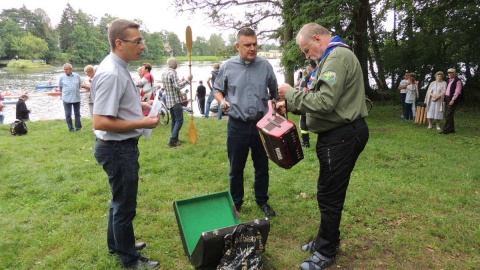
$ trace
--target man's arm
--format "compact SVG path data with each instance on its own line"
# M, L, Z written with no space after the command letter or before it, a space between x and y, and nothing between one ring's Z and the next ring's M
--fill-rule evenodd
M117 132L127 131L136 129L145 128L150 128L148 129L154 128L158 125L159 119L158 115L147 116L138 121L129 121L116 118L112 116L108 116L93 114L93 125L94 129L99 130Z
M207 80L207 84L211 91L212 89L213 91L213 88L211 84L211 81L212 77L209 77Z

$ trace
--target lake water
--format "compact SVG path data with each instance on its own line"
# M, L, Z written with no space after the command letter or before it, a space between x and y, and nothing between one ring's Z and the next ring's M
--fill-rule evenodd
M60 119L65 119L64 113L63 104L60 96L49 96L46 90L35 90L35 85L41 85L52 84L57 85L59 77L64 74L63 65L53 67L51 71L23 74L10 73L3 69L0 69L0 89L4 94L9 93L13 96L6 96L4 102L4 113L5 117L4 124L9 124L15 120L15 104L20 94L28 94L30 98L27 102L27 106L32 112L30 116L31 121L36 121ZM207 89L207 96L209 90L206 82L210 74L214 62L206 61L196 61L192 63L193 84L192 82L193 97L199 82L197 81L202 80ZM91 118L88 103L88 92L81 95L81 118ZM284 82L284 78L279 59L268 59L275 71L279 84ZM152 74L155 80L155 84L161 84L161 74L166 69L166 65L157 65L153 64ZM190 73L189 70L188 62L180 62L177 71L179 78L186 76ZM74 66L74 72L78 73L83 79L87 78L83 70L83 66ZM129 68L131 74L134 79L138 78L136 70L139 65L131 64ZM193 101L194 116L200 116L196 102ZM190 92L187 97L190 99Z

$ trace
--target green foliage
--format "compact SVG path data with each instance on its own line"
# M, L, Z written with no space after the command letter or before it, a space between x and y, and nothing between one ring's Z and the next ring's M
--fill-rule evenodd
M163 39L160 33L155 33L151 34L147 33L143 33L144 37L146 41L147 47L145 51L144 52L147 58L153 60L159 60L164 56L164 52L165 46L163 40Z
M43 59L48 50L48 46L47 42L43 39L34 36L29 32L27 35L20 38L18 46L18 57L26 59Z
M400 121L400 105L385 105L376 102L367 120L370 130L370 138L353 171L342 217L341 232L341 250L334 269L477 269L480 264L478 249L480 245L480 197L478 154L480 143L477 126L479 110L478 106L462 107L456 113L456 134L446 136L409 121ZM29 134L17 138L9 134L8 125L0 125L0 155L2 187L0 191L0 269L122 269L118 257L109 255L106 244L107 214L111 195L106 174L93 156L94 135L90 129L92 121L84 118L82 122L85 128L83 132L69 133L64 120L28 122ZM194 145L188 142L189 116L186 120L179 139L188 141L176 149L167 146L171 126L157 126L149 140L140 139L140 177L137 212L134 223L137 240L148 242L141 255L161 261L162 269L194 269L184 253L173 207L173 201L228 190L229 164L226 151L226 120L194 118L199 140ZM271 228L263 258L266 270L296 269L310 254L300 251L300 246L313 238L318 230L319 214L316 198L316 189L319 166L314 147L304 149L305 159L289 170L282 169L270 162L270 203L277 213L277 217L271 219ZM253 186L254 169L249 156L245 170L245 200L240 217L242 221L249 221L264 216L255 203ZM296 123L299 117L289 114L289 119ZM311 135L311 143L315 146L316 136Z
M176 34L172 32L168 32L166 36L166 39L168 44L167 48L168 46L167 52L173 56L178 56L185 55L182 44L181 43L177 35L178 34Z

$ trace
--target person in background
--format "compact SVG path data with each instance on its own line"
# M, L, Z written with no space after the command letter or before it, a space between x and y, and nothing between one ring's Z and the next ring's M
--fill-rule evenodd
M412 120L414 119L412 106L413 107L415 104L416 99L418 96L418 89L416 85L416 81L414 76L410 76L409 81L409 83L406 88L405 108L405 112L404 119L407 120Z
M309 70L308 74L306 74L304 78L304 82L301 83L302 87L301 91L305 93L309 93L312 85L313 80L315 77L317 70L317 64L315 60L309 60L309 65L307 69ZM300 116L300 130L302 141L301 145L304 147L309 148L310 146L310 140L309 131L306 122L306 115L307 114L303 113Z
M445 124L443 130L439 134L450 134L456 132L455 127L455 113L457 105L457 99L462 92L463 84L461 80L457 76L455 68L448 68L447 73L449 78L445 94L445 100L444 98L445 106Z
M435 75L436 80L430 83L426 93L424 102L426 105L428 128L431 129L432 127L432 120L435 119L436 123L436 129L441 132L440 123L441 119L443 119L443 101L447 84L443 79L444 74L442 71L438 71Z
M82 82L81 87L90 91L91 86L92 81L96 71L98 65L92 66L94 65L87 65L86 67L85 65L84 72L86 73L87 77L87 79ZM89 108L91 116L93 116L93 99L91 93L91 91L89 94Z
M350 177L359 156L366 146L369 136L369 130L364 118L368 116L365 100L365 93L362 68L356 56L340 37L336 36L332 37L330 32L320 24L310 23L303 26L297 34L296 42L307 59L319 59L319 67L314 79L310 93L303 93L286 84L281 85L278 90L280 99L277 105L279 113L285 113L284 99L288 104L287 110L306 113L308 126L311 131L318 134L316 150L320 166L320 175L317 182L317 200L320 212L320 224L316 238L302 247L303 251L309 251L313 254L299 266L302 270L324 269L335 263L340 245L340 223Z
M111 21L108 31L108 38L111 49L110 54L100 63L91 87L91 91L94 99L93 118L94 131L96 138L94 155L98 163L102 166L108 177L112 197L110 203L107 233L107 242L110 253L119 255L122 266L129 268L154 269L160 267L160 263L142 256L138 251L147 245L142 242L136 244L133 223L136 213L139 182L139 157L138 140L143 133L143 129L151 129L157 127L159 120L158 115L144 117L142 110L151 110L151 105L139 99L140 93L134 83L128 70L129 63L138 59L145 48L144 40L139 30L140 25L132 21L121 19Z
M204 115L205 111L205 103L206 89L204 85L202 80L199 81L199 86L197 87L196 94L199 110L202 116Z
M414 119L416 116L416 99L420 98L419 97L418 84L419 83L416 79L416 74L415 72L411 72L410 74L410 78L412 78L412 76L415 81L416 89L417 89L416 94L415 100L412 105L412 115Z
M398 88L400 92L400 96L402 108L402 112L401 119L404 119L405 115L405 104L406 92L406 88L408 85L409 84L410 72L407 71L404 76L404 79L402 80L401 81L398 87Z
M22 94L16 104L16 119L18 119L24 122L29 121L29 114L32 112L27 108L26 103L26 102L29 98L27 94L26 96L25 93L23 96Z
M4 123L4 119L5 117L3 112L4 106L2 102L0 102L0 124L3 124Z
M82 129L80 110L81 103L80 92L82 81L79 75L73 72L73 68L71 64L67 63L63 66L65 74L60 77L59 82L59 88L62 94L62 97L67 125L70 132L81 131ZM72 113L72 107L73 107L75 119L75 129L73 128L71 115Z
M277 91L278 87L277 80L271 64L266 60L257 56L258 46L256 33L251 28L241 28L237 34L236 41L237 56L230 59L222 65L216 78L213 89L215 97L219 105L219 114L223 113L222 108L228 113L227 138L227 151L230 164L230 191L237 211L241 211L244 195L244 170L250 149L255 172L254 189L256 203L268 218L277 214L268 203L269 197L268 193L269 185L269 161L256 125L258 121L269 112L268 99L277 99L278 95Z
M181 89L186 86L190 84L193 77L191 73L187 76L187 80L179 80L176 70L178 66L176 58L169 58L167 61L168 68L162 75L162 81L166 91L166 105L170 110L170 114L172 118L171 133L171 137L168 143L169 147L175 147L180 145L179 137L179 133L183 125L183 113L182 96Z
M137 83L137 84L142 90L142 101L144 101L153 100L155 94L153 85L154 81L153 75L151 74L152 66L150 63L143 63L141 71L142 72L140 78L140 79Z
M299 89L300 91L301 89L301 84L304 80L304 75L305 77L304 70L300 70L299 72L298 70L298 75L295 82L294 87Z
M220 64L219 63L215 63L213 66L213 70L211 71L211 75L207 80L207 84L210 90L209 96L206 103L206 107L205 110L206 110L205 114L205 118L209 118L210 111L210 107L214 97L213 85L218 74L220 68ZM223 112L219 111L217 116L220 121L222 118L222 113Z

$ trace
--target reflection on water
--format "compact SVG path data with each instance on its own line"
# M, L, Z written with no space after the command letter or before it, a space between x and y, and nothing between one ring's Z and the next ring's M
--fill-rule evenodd
M52 67L52 70L33 73L26 73L16 74L0 69L0 89L4 94L9 92L13 97L6 96L6 101L15 102L20 94L28 94L30 98L26 103L28 108L32 110L29 118L33 121L49 120L58 119L65 119L64 115L63 102L59 96L47 96L47 90L35 90L36 85L58 84L59 77L64 74L63 65ZM192 91L193 100L200 79L206 87L206 82L210 75L214 62L208 61L196 61L192 63L191 71L193 75ZM4 123L9 124L15 120L15 103L11 104L5 104L4 112L5 118ZM88 105L88 93L81 94L81 112L82 118L91 118ZM157 65L153 64L152 74L155 80L155 84L161 84L161 74L166 69L166 65ZM279 84L284 82L283 74L281 70L279 59L269 59L274 68ZM177 71L179 78L186 76L190 73L188 62L180 62ZM129 66L130 73L134 79L138 78L136 70L141 63L137 65L133 64ZM74 65L74 72L78 73L82 78L86 79L86 75L83 71L83 66ZM195 100L193 106L195 115L199 116L198 107ZM209 90L207 86L207 96ZM188 85L186 89L190 89ZM190 100L190 92L188 97Z

